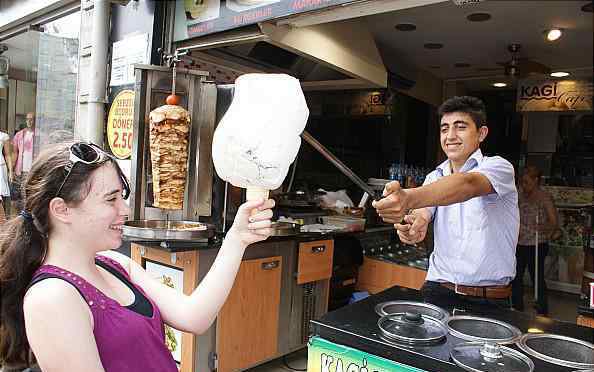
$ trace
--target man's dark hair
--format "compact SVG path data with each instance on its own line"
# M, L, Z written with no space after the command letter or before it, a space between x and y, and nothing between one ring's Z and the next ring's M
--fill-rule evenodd
M456 112L460 112L468 114L472 118L478 129L482 126L486 125L486 109L483 101L478 98L471 96L456 96L446 100L439 108L438 112L440 120L444 114Z

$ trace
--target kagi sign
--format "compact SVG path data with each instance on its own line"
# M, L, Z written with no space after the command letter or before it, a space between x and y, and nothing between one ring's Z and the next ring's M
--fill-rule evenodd
M579 80L563 80L559 81L545 80L536 81L532 80L522 80L518 84L516 107L516 111L591 111L593 107L592 102L593 85L591 81Z

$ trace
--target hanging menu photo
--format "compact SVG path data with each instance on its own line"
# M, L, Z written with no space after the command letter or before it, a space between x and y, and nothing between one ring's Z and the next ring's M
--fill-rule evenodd
M175 29L174 40L179 41L256 23L261 21L288 16L301 13L353 2L353 0L176 0Z

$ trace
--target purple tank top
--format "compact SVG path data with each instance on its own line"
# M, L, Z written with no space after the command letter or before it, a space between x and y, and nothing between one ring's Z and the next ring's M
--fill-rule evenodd
M35 273L32 281L42 276L58 277L64 279L78 289L90 308L94 322L94 334L101 362L106 372L178 372L177 366L165 343L164 325L158 307L144 292L141 288L132 282L127 272L118 262L97 254L96 258L119 272L139 291L147 298L152 307L152 318L142 315L122 306L116 301L108 297L80 276L52 265L43 265Z

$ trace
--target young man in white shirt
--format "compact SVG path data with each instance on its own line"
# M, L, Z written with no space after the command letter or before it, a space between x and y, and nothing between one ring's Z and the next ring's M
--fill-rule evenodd
M423 186L404 190L397 182L387 183L384 193L384 198L372 204L384 221L394 224L401 241L407 244L415 244L424 240L429 222L434 222L434 250L430 257L429 269L422 292L427 301L434 302L452 301L457 302L471 300L475 302L509 307L509 298L511 294L511 282L515 276L515 253L519 228L518 196L515 184L513 165L499 156L484 157L479 147L488 134L484 104L476 97L462 96L448 99L439 109L441 147L448 158L427 176Z

